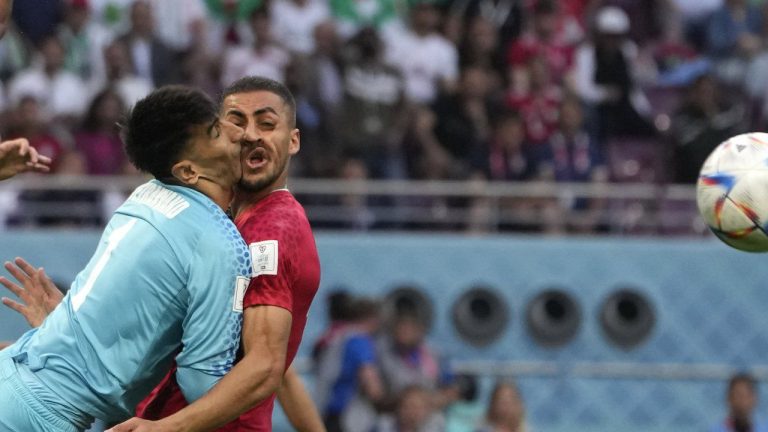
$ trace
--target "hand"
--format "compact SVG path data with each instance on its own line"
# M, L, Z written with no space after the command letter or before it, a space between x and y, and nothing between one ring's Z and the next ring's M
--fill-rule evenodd
M31 327L38 327L56 306L61 302L63 295L45 273L43 267L36 269L21 258L15 258L15 266L7 261L4 266L22 286L15 284L4 277L0 277L0 283L19 298L23 302L20 303L4 297L1 303L23 315Z
M50 171L50 167L51 159L38 153L34 147L30 146L28 141L23 138L0 142L0 181L12 177L17 174L29 171L46 172Z
M161 423L142 419L135 417L124 422L109 429L104 432L160 432L171 431L171 429L162 426Z

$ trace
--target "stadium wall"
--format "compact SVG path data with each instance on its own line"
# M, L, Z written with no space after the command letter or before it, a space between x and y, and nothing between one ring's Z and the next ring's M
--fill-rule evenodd
M325 326L324 294L336 286L373 296L385 296L397 287L410 286L422 291L432 304L434 320L429 340L462 370L480 372L484 391L496 375L514 374L525 400L530 424L535 431L573 432L580 431L703 431L723 417L725 380L734 370L750 370L762 380L768 379L768 292L768 270L764 256L737 252L714 240L505 237L477 237L434 235L323 234L316 236L322 263L321 290L311 312L300 356L306 357L310 346ZM57 281L71 281L95 248L99 233L30 231L0 233L0 258L4 261L19 255L46 269ZM572 296L581 312L581 324L571 340L557 347L541 345L526 331L526 306L537 294L554 287ZM506 305L508 323L499 337L483 346L472 345L456 331L452 310L456 301L471 288L481 286L498 295L498 302ZM646 299L655 321L649 335L632 348L609 342L598 318L606 298L621 289L631 289ZM0 310L0 340L13 339L26 329L25 323L10 310ZM760 413L768 413L766 403L761 403ZM276 431L284 427L284 421L277 421Z

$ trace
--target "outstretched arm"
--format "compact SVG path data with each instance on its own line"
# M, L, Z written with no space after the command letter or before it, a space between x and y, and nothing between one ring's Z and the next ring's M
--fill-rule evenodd
M326 430L316 406L303 383L302 379L292 365L286 372L281 385L277 392L277 397L289 421L295 430L299 432L326 432Z
M50 168L51 159L38 153L34 147L30 146L27 140L23 138L0 142L0 181L12 177L17 174L30 171L44 172L48 172ZM6 0L0 0L0 20L2 20L2 2ZM0 22L0 31L2 31L3 24Z
M33 328L40 326L44 320L62 300L63 295L46 274L42 267L36 269L22 258L15 258L14 263L6 262L3 267L17 280L18 284L11 281L4 277L0 276L0 283L19 298L22 302L17 302L5 297L1 298L3 304L21 314Z

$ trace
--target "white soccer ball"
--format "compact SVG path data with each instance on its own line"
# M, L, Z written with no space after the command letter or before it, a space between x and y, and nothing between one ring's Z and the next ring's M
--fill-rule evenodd
M768 161L768 133L748 133L733 137L720 144L709 156L701 169L697 185L697 202L699 211L704 220L717 237L730 246L743 251L754 252L768 252L768 246Z

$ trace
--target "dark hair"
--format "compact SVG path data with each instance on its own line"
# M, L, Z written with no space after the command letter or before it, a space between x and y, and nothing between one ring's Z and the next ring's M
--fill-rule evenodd
M756 380L752 375L748 373L741 372L735 374L729 379L727 391L730 396L734 388L738 384L743 383L747 385L754 394L757 390L757 384Z
M217 107L209 97L200 91L189 87L172 85L159 88L137 102L127 115L124 124L123 137L126 153L130 161L140 170L151 174L158 179L171 176L171 168L177 161L190 140L193 126L212 124L217 119Z
M353 317L352 304L354 299L350 293L342 288L332 291L327 297L328 311L329 319L333 321L348 321Z
M125 109L125 104L121 96L114 90L110 88L106 88L101 91L92 99L82 123L81 128L87 131L96 131L99 127L99 115L102 109L102 104L111 97L115 99L119 102L121 114Z
M534 3L533 9L533 15L545 15L552 14L557 12L557 6L555 2L551 0L539 0Z
M296 125L296 102L291 92L286 86L279 82L268 78L256 76L246 76L235 81L223 90L220 102L223 103L224 99L233 94L256 92L257 91L266 91L278 95L288 107L292 125Z

